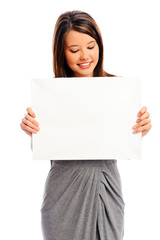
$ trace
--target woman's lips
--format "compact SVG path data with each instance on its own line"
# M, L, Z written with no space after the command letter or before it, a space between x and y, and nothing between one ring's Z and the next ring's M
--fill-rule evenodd
M92 61L90 62L86 62L78 64L79 67L85 69L85 68L89 68L91 65Z

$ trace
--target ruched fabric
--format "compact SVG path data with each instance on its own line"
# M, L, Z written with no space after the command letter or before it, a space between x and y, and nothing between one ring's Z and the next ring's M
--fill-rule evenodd
M124 209L125 205L123 199L120 175L117 166L117 160L111 159L113 160L51 160L51 168L48 174L45 184L42 206L41 207L41 222L43 238L45 240L122 240L124 232Z

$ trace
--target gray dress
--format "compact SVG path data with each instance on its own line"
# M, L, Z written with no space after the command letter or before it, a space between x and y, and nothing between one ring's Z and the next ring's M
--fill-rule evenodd
M45 240L122 240L124 232L124 210L125 204L123 200L121 181L119 172L117 168L117 160L51 160L51 168L48 174L45 184L42 206L41 207L41 222L43 238Z

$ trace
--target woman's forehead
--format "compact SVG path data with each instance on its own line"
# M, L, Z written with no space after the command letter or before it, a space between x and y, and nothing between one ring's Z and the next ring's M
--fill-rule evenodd
M83 44L90 44L88 43L95 41L93 42L97 41L89 35L84 33L79 32L74 30L73 30L69 31L69 32L66 37L65 42L67 46L75 46Z

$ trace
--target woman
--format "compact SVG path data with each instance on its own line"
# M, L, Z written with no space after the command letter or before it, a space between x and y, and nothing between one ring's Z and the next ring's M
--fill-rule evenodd
M125 205L123 199L120 175L117 166L117 160L111 159L109 160L51 160L51 168L48 174L45 185L43 201L41 209L42 229L44 240L122 240L124 232L124 209ZM55 77L84 77L115 76L108 73L103 70L103 44L100 31L95 21L88 13L77 11L63 13L58 19L55 28L53 40L53 68ZM40 130L39 124L35 119L36 115L31 108L27 108L27 113L20 124L22 129L31 136ZM136 130L132 133L142 132L142 136L146 135L151 128L151 121L146 107L142 107L138 114L137 124L133 128Z

